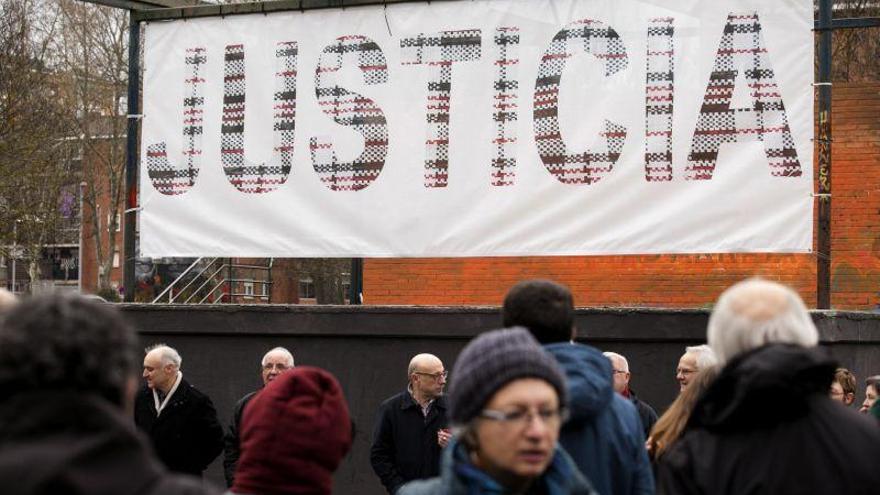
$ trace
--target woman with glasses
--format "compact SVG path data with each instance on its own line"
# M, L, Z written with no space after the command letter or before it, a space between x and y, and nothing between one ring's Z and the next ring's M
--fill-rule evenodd
M448 396L448 412L455 434L443 454L439 478L410 482L401 488L398 495L482 495L486 494L561 495L594 495L595 491L562 448L557 445L559 430L565 418L566 389L563 376L555 360L547 354L525 329L513 328L485 333L469 343L459 356L452 373L453 379Z

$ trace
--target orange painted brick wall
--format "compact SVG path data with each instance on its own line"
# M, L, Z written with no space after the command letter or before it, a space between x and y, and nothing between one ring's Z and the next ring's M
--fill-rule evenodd
M809 306L816 306L816 256L811 254L701 254L622 256L413 259L367 259L364 264L364 303L369 304L453 305L498 305L509 287L525 278L549 278L568 285L573 291L577 306L699 307L711 304L722 290L734 282L750 276L758 275L786 283L798 290ZM832 306L841 309L873 309L880 304L880 83L835 84L833 92L832 239Z

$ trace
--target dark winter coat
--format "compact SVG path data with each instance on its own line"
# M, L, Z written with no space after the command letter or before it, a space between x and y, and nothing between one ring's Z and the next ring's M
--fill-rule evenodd
M390 494L394 494L401 485L410 480L434 477L438 475L441 456L441 448L438 444L438 430L448 427L445 397L441 396L432 403L427 419L423 416L420 405L413 399L409 391L405 391L388 399L381 404L374 429L370 458L373 469Z
M638 398L634 392L630 390L630 394L629 398L635 407L638 413L643 429L646 438L650 436L650 432L658 419L658 416L655 410L648 404Z
M413 481L400 488L399 495L505 495L509 492L488 475L473 465L463 445L452 440L443 453L441 472L439 477L428 480ZM553 460L542 475L532 483L532 488L528 493L539 493L543 495L598 495L590 484L578 470L571 458L563 449L557 447Z
M142 388L136 398L134 415L136 424L149 437L158 456L170 470L199 476L223 449L223 430L217 418L216 411L209 397L196 389L185 380L181 380L180 384L162 413L157 417L152 391L146 387Z
M607 357L593 347L565 342L546 345L543 347L554 356L566 374L569 399L570 418L563 426L560 433L560 443L571 456L582 473L589 479L596 491L603 495L648 495L654 493L654 479L645 447L645 437L637 411L630 401L614 392L612 380L612 367Z
M201 480L169 473L153 455L146 440L114 405L99 397L80 392L43 391L20 394L0 402L0 491L5 495L203 495L218 493L202 486Z
M226 481L227 487L231 487L234 482L234 475L241 452L240 447L240 427L244 408L260 390L249 393L243 397L235 404L231 421L227 432L224 438L224 476Z
M810 349L788 345L771 345L740 355L729 362L696 405L683 436L661 459L658 469L659 491L668 494L754 495L773 494L876 494L880 488L880 471L876 468L880 455L880 430L876 423L830 399L828 392L837 364L821 347Z

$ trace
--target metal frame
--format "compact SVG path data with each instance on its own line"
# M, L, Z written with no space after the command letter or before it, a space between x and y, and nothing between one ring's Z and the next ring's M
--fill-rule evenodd
M135 225L136 216L131 214L137 210L137 139L139 127L139 50L141 22L287 11L338 8L420 2L425 0L284 0L224 5L206 4L192 5L188 0L82 0L94 3L130 10L129 61L129 90L128 94L129 118L126 174L127 206L124 227L124 277L125 299L128 303L134 299ZM819 175L817 191L818 204L817 261L817 309L830 309L831 294L831 174L832 166L831 149L832 141L831 108L832 87L831 82L832 30L880 27L880 17L850 18L833 19L833 0L820 0L814 27L820 35L818 44L819 72L816 84L818 91L818 153ZM351 304L361 304L363 281L363 258L353 258L349 299Z

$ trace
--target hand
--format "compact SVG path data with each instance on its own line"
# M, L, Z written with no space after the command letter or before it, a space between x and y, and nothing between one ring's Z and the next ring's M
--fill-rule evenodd
M437 431L438 435L438 444L441 448L445 448L447 446L450 439L452 435L449 429L441 429Z

